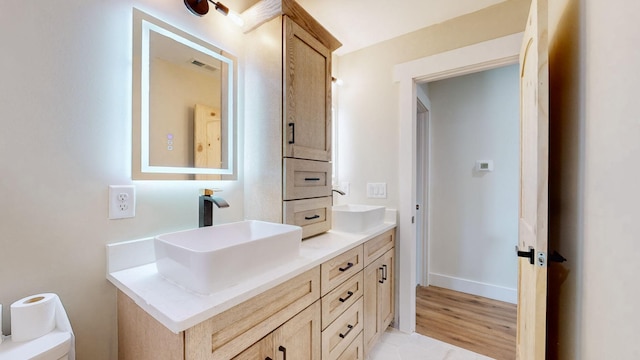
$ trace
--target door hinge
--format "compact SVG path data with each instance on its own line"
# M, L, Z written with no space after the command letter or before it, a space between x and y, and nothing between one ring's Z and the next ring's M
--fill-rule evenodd
M515 249L518 257L525 257L529 259L530 264L534 265L543 266L547 266L547 261L558 262L562 263L567 260L555 250L552 255L550 255L547 260L547 253L543 252L538 252L536 253L534 248L530 246L528 251L520 251L516 244Z
M530 264L534 265L535 261L535 250L534 248L530 246L528 251L521 251L519 250L517 244L515 247L516 253L518 257L524 257L529 259Z

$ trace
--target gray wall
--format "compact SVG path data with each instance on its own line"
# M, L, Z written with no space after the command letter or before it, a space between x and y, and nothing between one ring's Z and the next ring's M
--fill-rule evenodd
M429 280L431 284L515 303L517 298L517 258L512 254L518 235L519 163L519 66L516 64L501 68L429 83L429 98L431 102L431 135L430 202L429 207L430 217ZM476 160L492 160L494 165L493 172L479 172L474 169Z

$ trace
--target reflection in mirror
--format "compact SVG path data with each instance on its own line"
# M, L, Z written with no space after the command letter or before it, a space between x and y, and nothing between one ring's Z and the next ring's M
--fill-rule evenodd
M235 138L235 94L235 58L212 46L139 11L134 9L134 71L133 134L133 179L226 179L235 178Z

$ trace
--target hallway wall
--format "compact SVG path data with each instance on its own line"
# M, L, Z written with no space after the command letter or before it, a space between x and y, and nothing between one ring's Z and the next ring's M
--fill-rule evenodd
M429 274L430 284L513 303L517 302L517 260L513 252L518 236L519 162L519 65L515 65L429 83L429 97L431 101L431 132L430 223ZM490 172L477 171L474 167L476 160L493 160L494 170Z

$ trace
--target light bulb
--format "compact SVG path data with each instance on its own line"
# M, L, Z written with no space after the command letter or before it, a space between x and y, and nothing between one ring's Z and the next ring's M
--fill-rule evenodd
M244 25L244 21L240 15L234 11L230 10L227 15L231 20L239 26L241 27Z

